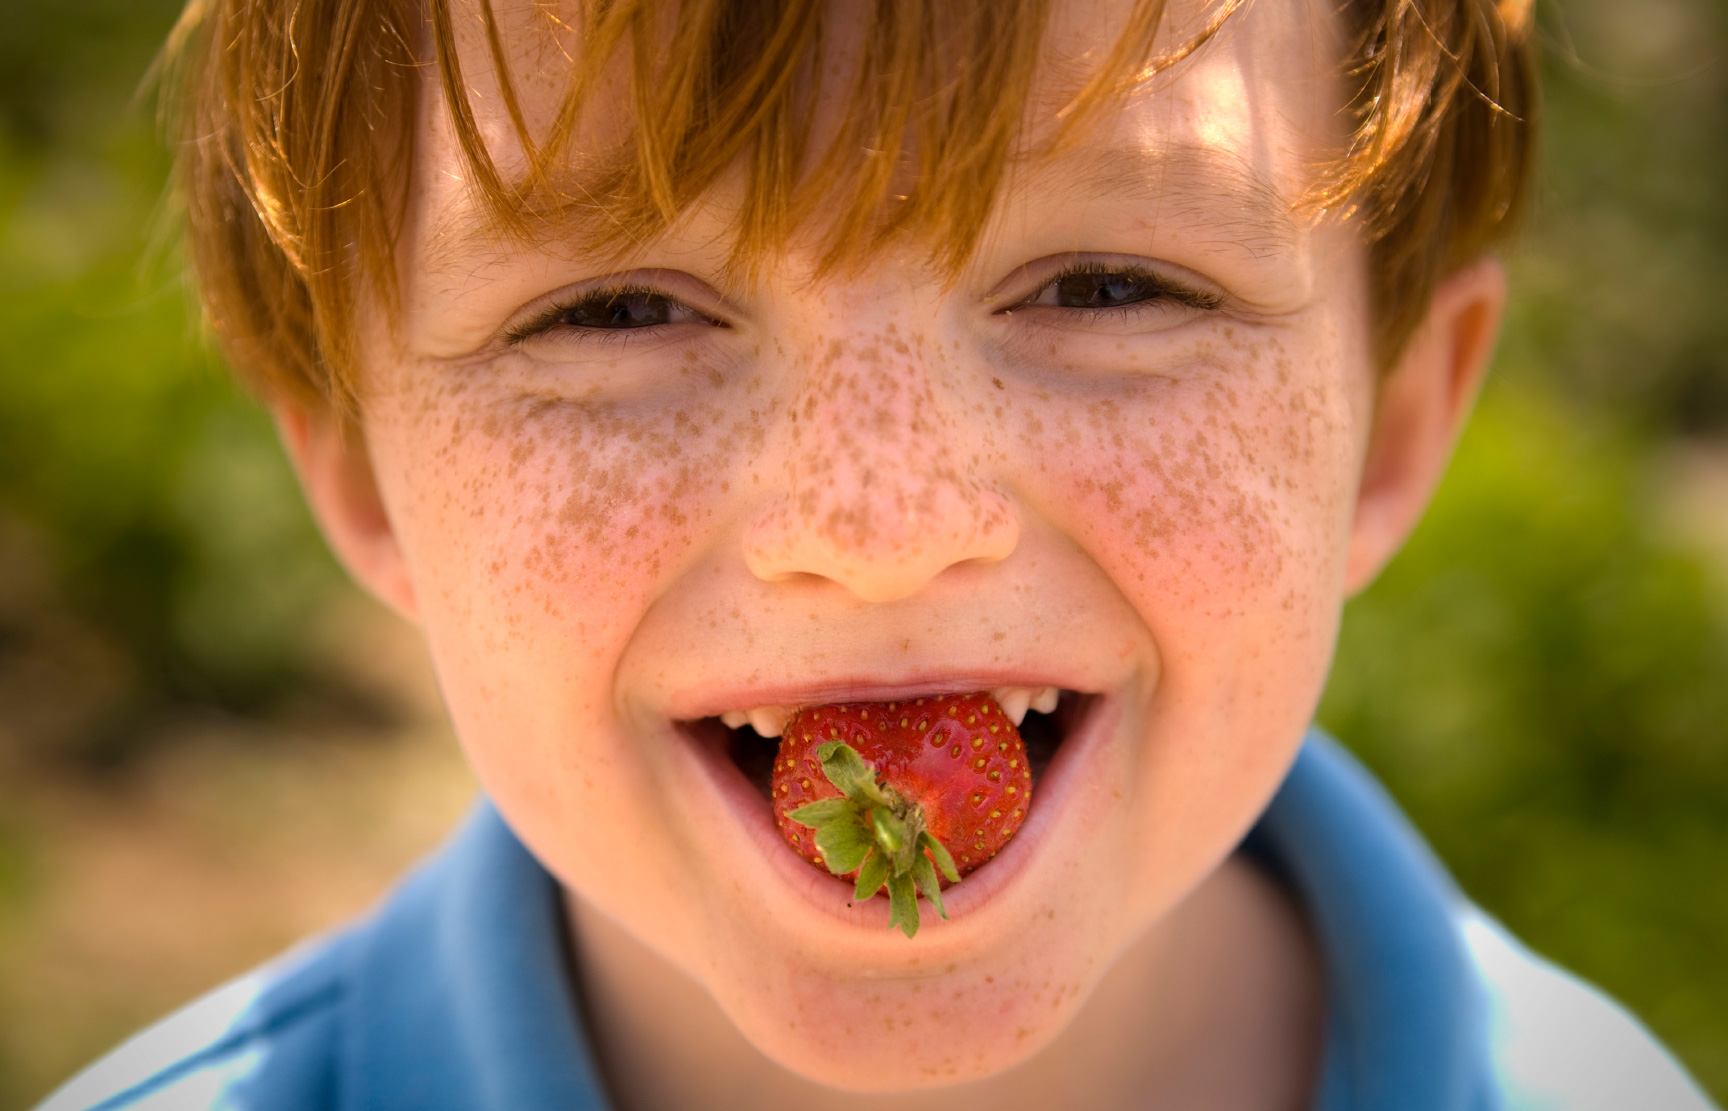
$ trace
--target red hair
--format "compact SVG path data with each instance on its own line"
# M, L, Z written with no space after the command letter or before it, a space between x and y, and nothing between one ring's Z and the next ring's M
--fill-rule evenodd
M837 132L813 151L807 80L822 52L826 0L570 0L572 20L545 19L544 34L573 61L560 114L537 138L524 116L505 62L507 44L490 0L477 0L479 28L529 169L506 181L480 136L459 59L449 0L192 0L169 42L180 126L177 178L206 316L236 371L262 393L347 404L354 388L354 308L366 285L390 294L418 79L427 70L440 82L471 182L503 234L528 235L550 205L598 246L643 240L666 228L724 174L743 168L745 185L733 256L747 265L809 217L812 196L833 214L823 243L829 264L864 258L887 241L908 236L929 246L934 264L954 270L974 247L1022 138L1052 0L871 0L864 50ZM1377 355L1388 366L1418 323L1440 277L1489 250L1514 226L1531 171L1536 91L1529 0L1345 0L1346 64L1354 123L1350 147L1322 176L1314 202L1355 212L1370 238ZM1224 0L1197 34L1173 50L1155 53L1163 0L1138 0L1112 48L1055 113L1059 138L1211 37L1243 0ZM615 149L580 153L589 167L578 203L560 185L567 139L602 79L621 71L630 127Z

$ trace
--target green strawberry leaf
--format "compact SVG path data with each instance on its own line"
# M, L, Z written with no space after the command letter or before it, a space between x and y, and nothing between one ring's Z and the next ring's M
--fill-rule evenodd
M818 829L815 836L816 844L830 872L836 875L844 875L859 867L874 846L868 833L863 826L854 822L834 822Z
M898 854L907 839L906 823L884 808L875 808L870 811L870 819L874 829L876 842L891 854Z
M829 871L839 877L856 870L854 901L872 898L886 884L890 899L890 924L913 938L919 927L918 895L922 893L943 919L948 917L941 895L939 875L955 883L961 879L950 852L925 828L922 811L876 781L874 769L847 743L829 740L815 749L826 778L846 797L810 803L790 813L791 820L815 829L815 842Z
M951 883L959 882L961 878L951 854L939 840L927 831L920 834L918 841L919 846L928 851L936 867Z
M872 898L883 886L888 876L889 864L885 854L878 848L873 850L861 865L855 887L854 900L859 902Z
M849 799L861 808L872 806L890 806L890 800L876 784L874 771L855 749L843 742L831 741L820 744L816 751L826 778Z
M916 895L912 878L904 873L889 876L888 883L891 905L890 927L898 926L908 938L914 937L919 925L919 915L916 904Z
M917 888L926 897L942 918L947 919L947 915L941 899L940 884L935 869L928 856L921 852L916 854L911 874Z
M849 799L826 799L806 804L788 815L792 820L808 827L818 828L836 821L856 818L857 808Z

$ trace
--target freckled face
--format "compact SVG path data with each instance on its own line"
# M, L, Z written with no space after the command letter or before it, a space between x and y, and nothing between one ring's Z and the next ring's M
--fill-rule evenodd
M429 97L404 265L404 311L395 338L371 337L363 413L369 448L453 719L484 784L517 831L567 887L701 983L753 1043L784 1065L841 1087L894 1089L986 1075L1027 1057L1061 1030L1123 948L1156 926L1229 852L1277 786L1316 702L1331 652L1371 389L1362 248L1349 228L1306 225L1289 210L1336 124L1329 41L1305 3L1252 5L1212 46L1054 163L1023 175L1003 199L1001 221L958 285L944 286L911 251L844 278L808 283L809 260L790 247L755 286L721 292L723 203L620 267L553 248L451 252L466 210L447 122ZM885 929L886 906L848 907L847 889L781 848L761 799L680 723L758 705L1047 683L1094 695L1092 712L1046 774L1022 837L950 894L951 921L927 920L912 943ZM1076 51L1107 20L1063 29Z

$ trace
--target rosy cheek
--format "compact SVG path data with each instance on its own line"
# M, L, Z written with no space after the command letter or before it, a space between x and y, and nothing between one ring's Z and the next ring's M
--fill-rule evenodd
M425 627L452 711L473 749L490 749L502 734L545 739L570 736L573 714L596 744L613 711L612 666L653 600L702 548L728 491L741 481L731 472L759 437L747 408L741 417L722 407L719 394L687 396L674 406L635 409L567 398L526 397L485 389L421 387L399 392L417 400L413 407L390 408L387 398L367 416L391 513L409 559Z
M1277 351L1263 365L1259 352L1247 351L1222 364L1218 375L1196 380L1153 380L1135 383L1111 397L1045 413L1029 431L1057 481L1068 527L1136 605L1156 632L1180 617L1189 628L1183 640L1196 647L1195 633L1209 640L1306 636L1323 626L1335 601L1338 555L1347 519L1353 452L1346 400L1321 368L1293 374Z
M727 460L737 434L717 407L693 404L670 411L630 415L613 406L569 400L483 398L467 404L456 401L408 421L397 439L405 444L400 485L420 550L452 592L470 587L476 575L508 593L532 594L537 607L578 618L603 602L624 605L678 565L713 512L712 499L729 486Z

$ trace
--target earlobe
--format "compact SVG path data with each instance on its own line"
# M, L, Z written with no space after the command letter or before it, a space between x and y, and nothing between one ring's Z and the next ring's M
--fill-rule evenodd
M1368 585L1403 543L1429 503L1481 384L1493 352L1506 300L1505 271L1497 259L1484 258L1446 277L1437 288L1423 324L1380 385L1360 482L1346 565L1346 588L1351 594Z
M328 409L314 411L286 402L272 406L279 432L296 470L315 518L334 553L357 582L408 620L415 620L417 610L411 583L399 544L380 495L372 464L359 424Z

